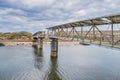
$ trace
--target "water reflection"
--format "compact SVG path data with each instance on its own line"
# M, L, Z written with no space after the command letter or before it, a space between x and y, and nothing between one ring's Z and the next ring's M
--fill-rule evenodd
M35 64L34 64L36 68L41 69L42 68L43 56L43 50L41 48L40 49L38 45L34 45L32 46L34 49L34 54L35 60Z
M43 53L39 48L38 46L33 46L31 49L31 46L12 46L0 47L0 80L62 80L60 79L65 80L120 80L120 50L110 49L109 49L102 47L92 46L94 45L86 46L79 45L67 46L60 46L59 49L59 54L58 59L51 59L50 56L50 46L46 45L45 45L43 49Z
M57 59L51 58L50 61L51 59L50 70L48 74L47 80L62 80L59 75L58 72L57 68L58 66Z
M57 68L58 66L57 59L51 58L49 64L50 67L48 72L46 72L46 75L44 79L47 80L61 80L60 76L58 74ZM43 66L42 67L43 63L43 50L38 47L40 46L37 45L35 45L33 46L34 50L35 64L34 64L37 69L38 67L39 71Z

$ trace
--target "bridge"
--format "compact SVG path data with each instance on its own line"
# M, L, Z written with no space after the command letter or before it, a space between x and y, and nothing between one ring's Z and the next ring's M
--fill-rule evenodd
M38 44L41 52L43 48L43 40L45 37L45 31L39 31L33 34L33 45L34 49L36 47L38 47ZM50 40L51 38L51 57L56 58L57 58L58 54L57 55L58 49L58 39L56 38L51 37Z
M119 29L120 25L120 14L116 14L118 15L112 15L99 17L91 19L78 21L64 24L58 25L51 27L47 28L48 32L47 33L49 37L57 38L63 40L80 41L82 43L86 42L93 43L97 43L101 45L108 45L113 47L116 46L120 46L120 27Z
M112 15L108 16L105 16L92 19L77 21L78 22L74 22L58 25L51 27L47 28L48 32L47 33L50 40L51 38L51 57L56 58L57 58L58 54L57 55L58 51L58 39L65 40L78 41L82 44L85 44L89 42L90 43L95 43L101 45L106 45L114 47L120 47L120 27L119 29L120 25L120 15ZM40 42L40 45L39 43L41 50L43 47L43 38L45 38L45 32L44 31L40 31L36 32L33 36L33 39L36 40L32 42L36 45L36 43Z
M45 31L39 31L33 34L33 46L40 44L40 49L44 48L43 47L43 40L45 37Z

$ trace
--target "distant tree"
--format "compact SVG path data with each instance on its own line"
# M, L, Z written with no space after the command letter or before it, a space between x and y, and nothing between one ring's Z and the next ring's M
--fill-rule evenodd
M10 33L12 32L8 32L6 33L0 33L0 40L31 40L32 38L32 33L28 32L20 32L22 33L18 32L14 32Z
M32 33L28 32L24 32L23 31L22 36L24 36L29 39L32 39Z

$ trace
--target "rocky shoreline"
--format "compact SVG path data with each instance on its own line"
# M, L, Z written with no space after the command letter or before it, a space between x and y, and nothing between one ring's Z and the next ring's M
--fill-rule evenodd
M22 45L32 45L32 42L0 42L2 44L4 44L4 46L9 46Z
M31 45L33 45L33 42L12 42L6 41L8 42L0 42L0 46L11 46L22 45L26 46ZM66 41L59 41L58 44L61 45L78 45L80 43L78 42ZM44 41L43 44L48 45L50 44L50 41Z

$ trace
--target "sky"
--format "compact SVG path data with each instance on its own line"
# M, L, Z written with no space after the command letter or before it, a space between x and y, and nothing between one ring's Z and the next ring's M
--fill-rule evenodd
M119 14L120 12L120 0L0 0L0 32L5 32L28 31L34 33L34 32L46 30L46 28L51 27L56 25L61 24L78 21L81 20L97 17L104 16L104 15Z

